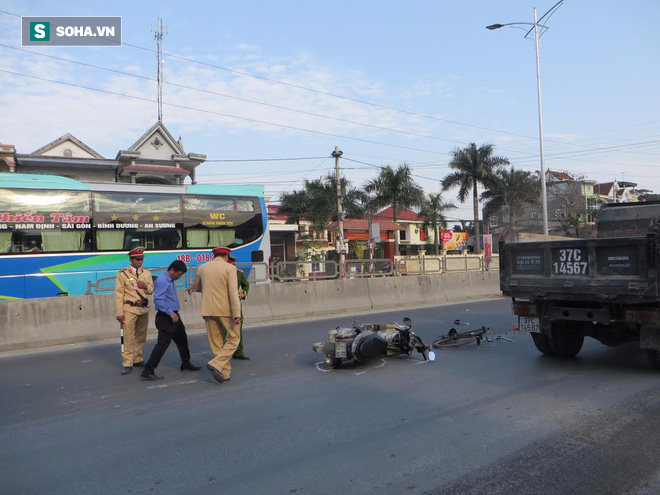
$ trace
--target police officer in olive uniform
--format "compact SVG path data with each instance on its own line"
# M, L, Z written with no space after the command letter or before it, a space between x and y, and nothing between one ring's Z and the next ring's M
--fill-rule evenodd
M145 248L140 246L132 249L128 254L130 261L130 266L119 271L116 277L115 292L116 317L123 329L122 346L122 367L121 374L126 375L132 371L133 366L144 367L144 361L142 353L146 340L148 323L148 301L147 296L153 294L154 289L152 276L149 270L142 268Z
M244 354L243 337L243 327L244 317L242 308L243 302L246 298L249 292L250 285L246 275L243 271L237 267L237 277L239 293L239 298L241 302L240 329L240 341L238 347L233 355L233 359L244 360L248 360L251 359ZM231 254L228 258L230 264L235 265L236 260ZM226 341L226 332L223 336Z

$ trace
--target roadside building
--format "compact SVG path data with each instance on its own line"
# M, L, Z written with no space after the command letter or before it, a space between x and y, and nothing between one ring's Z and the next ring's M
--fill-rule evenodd
M353 257L360 259L367 259L369 256L368 246L369 236L369 221L365 218L360 219L347 219L343 220L344 238L349 244L349 249L354 255ZM379 254L375 257L380 257L394 260L394 237L395 233L406 229L398 223L394 223L390 220L380 219L376 220L372 220L372 223L378 223L380 232ZM337 220L326 225L326 228L330 234L330 245L335 247L339 232Z
M299 227L296 223L287 223L287 216L279 213L280 205L271 204L267 204L268 216L268 222L270 234L271 250L271 263L281 261L290 261L295 260L296 254L296 244L298 239Z
M604 203L614 203L635 202L639 201L636 189L637 183L615 180L611 182L599 183L594 186L594 189L600 201Z
M421 251L425 250L427 244L433 244L433 233L426 230L424 226L426 219L425 217L420 217L417 212L407 209L400 209L397 214L397 223L402 229L393 231L395 235L398 231L399 239L399 250L401 255L406 256L415 256L419 255ZM384 221L392 223L393 219L392 211L392 207L388 207L372 217L372 222L382 222Z
M83 182L104 183L134 183L176 185L183 184L188 177L190 183L196 183L195 169L206 160L206 155L185 152L181 138L175 140L162 122L157 122L126 150L120 150L114 159L105 158L91 147L71 134L66 134L30 153L25 154L17 153L12 145L0 145L0 171L22 173L52 174L66 177Z

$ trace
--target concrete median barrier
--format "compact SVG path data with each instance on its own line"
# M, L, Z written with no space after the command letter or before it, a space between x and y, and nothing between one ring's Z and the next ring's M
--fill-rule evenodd
M337 314L347 314L378 309L456 302L499 295L499 273L494 271L412 276L280 283L253 285L244 304L244 313L247 326L274 321ZM0 302L0 352L47 347L55 345L97 341L116 338L119 344L119 325L115 318L114 305L114 294L6 301ZM200 314L201 295L179 291L182 317L189 331L204 330L204 324ZM152 307L149 317L149 334L153 336L156 332L154 325L155 312Z

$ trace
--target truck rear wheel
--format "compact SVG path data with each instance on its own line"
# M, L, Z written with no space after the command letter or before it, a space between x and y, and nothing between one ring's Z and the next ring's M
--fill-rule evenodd
M572 324L565 321L557 321L552 324L552 337L550 342L553 349L558 356L570 358L575 357L580 351L584 342L584 335L577 324Z
M531 333L534 343L538 351L539 351L545 355L554 356L555 352L552 347L550 340L548 336L542 333Z
M649 361L651 364L656 370L660 370L660 351L652 349L647 349L647 354Z

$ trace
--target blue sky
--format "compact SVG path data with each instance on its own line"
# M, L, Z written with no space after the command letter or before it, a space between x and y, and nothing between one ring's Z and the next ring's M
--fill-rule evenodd
M485 30L492 23L532 22L534 5L542 16L557 0L463 1L338 1L322 4L307 1L195 2L108 2L2 1L0 9L0 71L0 87L0 142L14 144L19 153L28 153L69 132L110 159L121 149L126 149L157 120L155 43L150 29L160 16L169 30L164 39L163 121L175 137L182 136L186 151L206 154L209 161L198 169L200 182L265 184L267 195L276 198L281 192L299 188L303 179L315 179L334 169L331 152L336 145L343 151L342 170L357 187L377 174L379 166L408 162L425 193L440 192L439 181L447 174L451 150L473 143L490 143L517 168L539 170L537 95L534 44L518 29ZM660 3L654 1L569 0L549 19L550 30L541 38L541 71L547 168L580 174L599 183L623 178L660 193L660 122L658 50L660 46ZM61 47L20 49L20 16L123 16L123 47ZM467 203L454 212L457 218L471 219L471 207ZM250 161L282 158L305 158L301 160ZM457 203L453 190L444 197ZM71 63L53 57L77 61L94 67ZM70 84L50 83L34 76Z

